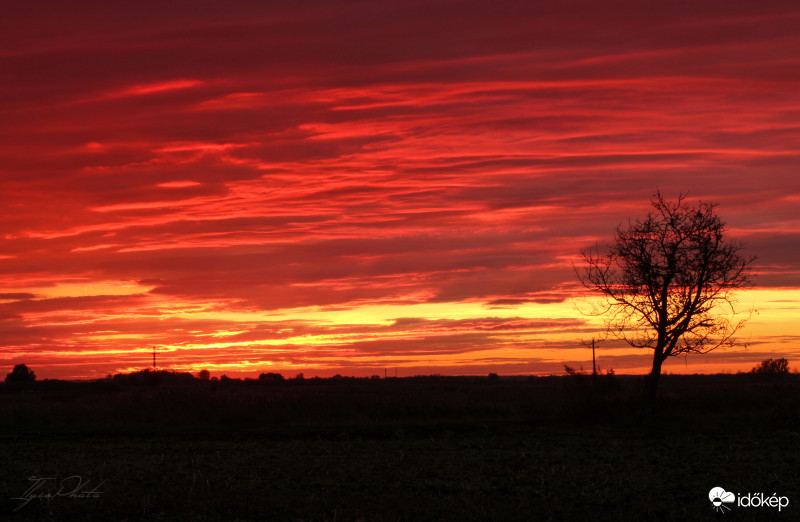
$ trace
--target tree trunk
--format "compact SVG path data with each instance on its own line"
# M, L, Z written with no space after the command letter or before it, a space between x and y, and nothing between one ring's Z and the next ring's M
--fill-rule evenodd
M653 364L651 371L645 378L644 395L645 404L652 409L655 409L656 396L661 369L662 364L665 358L656 352L654 355Z

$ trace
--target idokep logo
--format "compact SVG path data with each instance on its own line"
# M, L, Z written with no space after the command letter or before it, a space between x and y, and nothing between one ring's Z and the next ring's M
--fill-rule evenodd
M788 497L782 496L778 496L775 492L772 496L761 493L755 493L739 494L738 497L732 492L727 492L723 487L714 487L709 492L709 498L715 511L723 513L732 510L727 504L748 508L777 508L779 512L790 504Z
M730 504L735 502L736 498L734 494L730 492L726 492L722 487L714 487L709 492L709 500L712 502L714 511L723 512L728 511L732 509L724 504Z

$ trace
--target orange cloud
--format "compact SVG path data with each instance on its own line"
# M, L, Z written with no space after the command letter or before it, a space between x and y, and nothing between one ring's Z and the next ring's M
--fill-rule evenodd
M371 374L386 366L443 373L561 372L561 363L580 365L587 358L581 340L597 335L601 325L576 313L570 300L579 293L571 266L582 248L609 241L615 225L645 213L652 190L715 201L731 235L744 240L749 254L758 255L756 289L741 296L762 311L748 331L750 347L674 365L675 371L744 368L773 353L796 357L796 334L788 318L798 311L800 228L797 217L799 153L796 8L753 3L728 14L722 4L653 6L631 1L612 6L570 2L547 7L518 3L464 6L435 2L394 4L361 2L349 8L312 1L313 10L288 4L265 11L256 5L160 9L161 17L142 19L141 9L113 6L101 17L88 1L68 10L42 12L24 4L14 8L4 44L0 160L0 335L0 362L31 364L42 377L95 377L148 364L149 345L163 347L163 364L176 369L208 368L247 375L270 370ZM615 344L605 347L603 364L624 371L644 371L647 356Z

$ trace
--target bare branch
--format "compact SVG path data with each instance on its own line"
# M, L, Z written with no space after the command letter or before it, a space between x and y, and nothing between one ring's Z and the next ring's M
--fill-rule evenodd
M733 343L735 333L743 327L747 319L733 321L737 313L733 291L751 285L750 268L755 258L742 257L743 243L725 239L725 226L716 214L716 204L700 202L692 206L685 201L686 194L680 194L675 202L666 201L658 191L651 200L653 210L643 218L618 226L614 233L614 243L608 246L607 253L601 254L598 246L582 253L584 264L581 268L573 267L582 285L602 299L602 305L593 309L597 315L604 314L607 334L623 339L632 346L652 349L654 353L653 374L660 372L661 363L669 356L688 353L704 353Z

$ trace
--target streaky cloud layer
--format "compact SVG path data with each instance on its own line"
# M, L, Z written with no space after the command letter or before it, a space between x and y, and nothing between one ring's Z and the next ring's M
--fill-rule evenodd
M165 368L248 375L265 371L368 375L399 366L405 373L559 373L563 364L587 364L586 340L597 336L602 325L572 303L582 295L572 268L582 249L608 242L616 225L646 213L653 192L717 202L730 235L745 242L747 255L756 255L755 287L738 295L741 308L759 310L742 336L744 347L677 362L666 371L748 370L764 357L780 356L799 361L794 318L800 309L800 177L800 60L799 7L792 2L764 2L733 6L721 1L656 5L629 1L465 4L442 2L316 2L269 6L247 1L226 4L49 2L47 9L16 3L0 24L0 239L0 361L7 366L25 361L42 377L91 378L147 366L154 345ZM601 364L625 372L644 372L648 355L608 340L602 347Z

